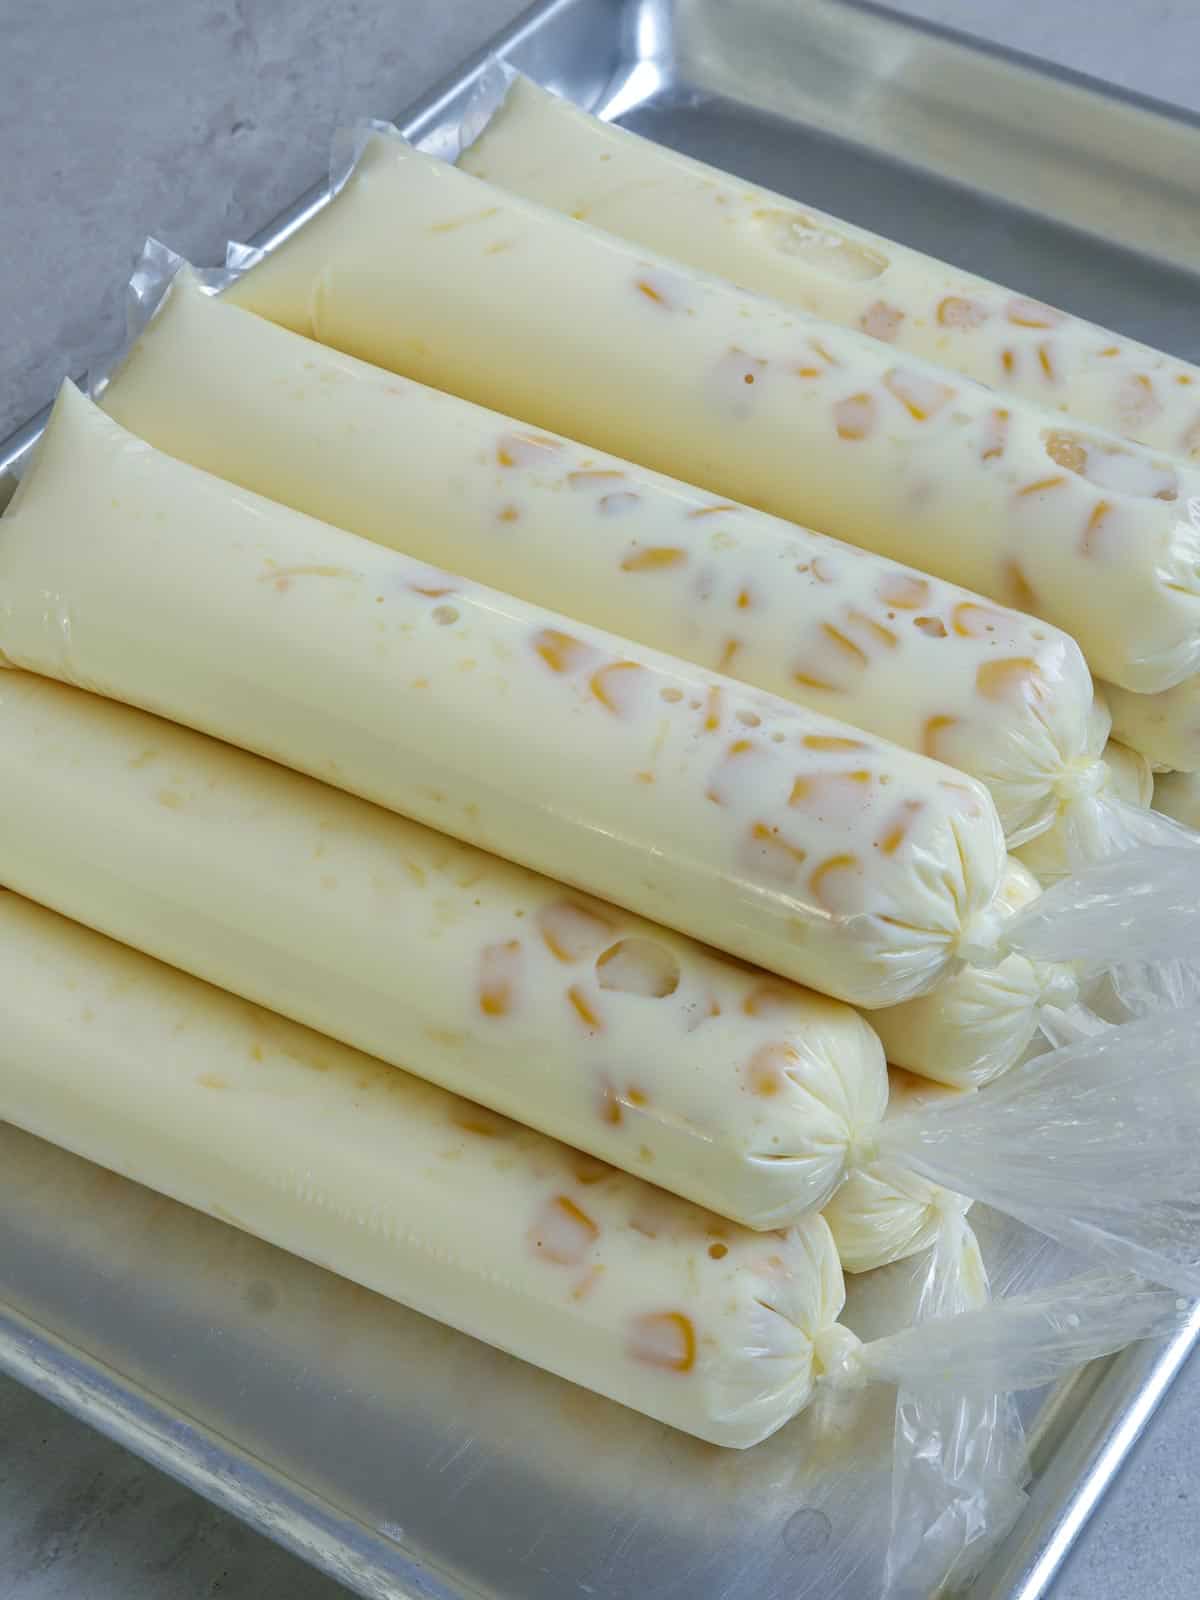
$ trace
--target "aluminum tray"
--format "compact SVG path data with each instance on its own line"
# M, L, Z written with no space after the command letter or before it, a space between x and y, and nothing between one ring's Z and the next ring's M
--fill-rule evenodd
M805 1417L748 1454L709 1448L541 1373L0 1123L0 1366L364 1594L456 1600L625 1600L874 1600L887 1522L891 1403L880 1395L837 1445L819 1441ZM1197 274L1187 263L1200 260L1200 123L1180 113L844 0L548 0L529 11L493 45L539 81L648 135L1198 361ZM970 1592L975 1600L1033 1600L1045 1594L1067 1551L1200 1335L1200 1312L1169 1347L1134 1347L1029 1404L1035 1474L1028 1513ZM1063 1273L1060 1252L985 1214L979 1228L1000 1291ZM410 136L434 143L457 120L486 51L397 120ZM904 1275L880 1273L854 1286L847 1320L867 1335ZM321 203L314 190L254 242L278 244ZM0 448L0 469L18 463L41 431L39 417Z

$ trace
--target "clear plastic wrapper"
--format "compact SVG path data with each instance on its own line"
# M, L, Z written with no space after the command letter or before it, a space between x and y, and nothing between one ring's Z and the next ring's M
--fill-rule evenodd
M999 1387L993 1392L901 1388L897 1398L893 1461L891 1525L882 1600L925 1600L944 1589L955 1592L964 1587L1024 1509L1028 1462L1024 1432L1012 1393ZM913 1319L914 1327L986 1308L990 1302L988 1278L975 1236L960 1212L947 1213L922 1278Z
M1077 644L1054 627L906 567L618 459L354 360L204 292L195 275L164 247L150 240L131 282L131 345L92 384L103 408L127 429L179 459L370 539L800 703L970 773L989 788L1011 847L1049 827L1062 811L1100 791L1096 764L1109 724Z
M999 921L991 905L1006 862L999 820L985 789L967 776L782 700L485 588L267 501L162 454L129 434L65 384L32 466L0 524L0 652L11 663L122 699L265 755L849 1002L877 1007L931 986L969 952L992 951Z
M9 893L0 893L0 975L6 1024L0 1044L0 1113L15 1124L585 1386L715 1443L744 1448L773 1432L810 1399L817 1352L851 1337L835 1327L845 1295L828 1227L816 1216L784 1235L750 1232L359 1053L147 959Z
M996 1465L1010 1456L1008 1429L994 1419L990 1395L1050 1380L1079 1360L1175 1330L1184 1320L1176 1297L1117 1278L1083 1280L956 1315L958 1262L937 1259L916 1340L902 1334L863 1344L839 1323L844 1285L828 1229L819 1217L781 1234L754 1235L620 1173L579 1168L578 1153L478 1108L106 940L12 894L0 894L0 979L7 1025L0 1039L0 1111L13 1123L610 1398L716 1444L746 1448L777 1430L809 1402L816 1386L852 1390L877 1379L902 1385L897 1467L916 1476L895 1488L902 1542L888 1568L894 1580L939 1556L948 1568L980 1532L971 1522L966 1541L954 1525L991 1504L1001 1521L1008 1511Z
M1191 773L1200 769L1200 676L1193 675L1171 688L1155 694L1136 694L1105 684L1105 696L1111 709L1114 736L1139 753L1155 768Z
M826 1212L847 1270L866 1270L943 1240L967 1212L964 1190L1066 1244L1197 1294L1200 1283L1200 1181L1187 1171L1196 1110L1194 1041L1200 992L1195 965L1184 961L1128 966L1113 977L1111 1000L1116 1028L1085 1007L1046 1011L1044 1025L1050 1052L1029 1057L989 1090L935 1100L893 1076L889 1111L872 1152L860 1151L860 1163ZM1165 1185L1156 1167L1173 1171Z
M846 1264L861 1271L919 1250L936 1238L944 1211L965 1208L961 1165L937 1171L939 1129L961 1096L896 1074L900 1107L889 1114L883 1053L871 1028L849 1008L722 959L684 939L249 754L115 703L21 672L0 677L0 882L136 948L472 1098L761 1230L796 1220L823 1205ZM1031 1145L1057 1127L1046 1096L1032 1093L1013 1108L992 1152L983 1115L965 1141L993 1178L987 1199L1038 1227L1037 1197L1023 1175L1006 1203L1002 1162L1023 1118ZM1114 1209L1114 1236L1137 1250L1157 1222L1159 1197L1193 1180L1182 1150L1163 1162L1144 1222L1138 1205ZM1146 1152L1141 1102L1132 1090L1128 1106L1106 1102L1134 1162ZM1052 1190L1049 1232L1071 1226L1068 1201ZM1179 1108L1178 1127L1200 1123L1200 1106ZM1102 1193L1109 1166L1099 1160L1090 1180ZM917 1160L906 1159L901 1137L912 1137ZM1091 1123L1079 1120L1085 1160Z
M893 1382L927 1394L943 1389L947 1372L954 1371L956 1390L975 1396L1037 1388L1142 1336L1163 1334L1183 1324L1190 1303L1182 1296L1130 1275L1095 1271L1047 1288L1032 1290L950 1316L931 1318L845 1353L843 1369L848 1378L860 1363L864 1378Z
M928 256L600 121L494 61L483 76L458 138L464 170L646 247L843 325L861 330L897 351L912 352L1003 391L1183 457L1200 458L1200 368Z
M867 336L753 295L501 190L411 148L397 135L366 129L359 162L332 202L228 289L238 303L341 350L781 516L806 524L1042 617L1076 637L1095 672L1139 692L1168 688L1200 667L1200 526L1184 511L1191 497L1200 505L1200 470L897 352Z
M1191 1294L1200 1293L1200 1161L1196 1157L1196 1120L1200 1107L1196 1086L1197 1010L1164 1010L1027 1060L984 1090L884 1122L877 1138L877 1156L998 1207L1058 1241Z
M882 1117L889 1093L882 1050L871 1028L851 1008L719 956L709 948L298 774L139 711L27 673L0 674L0 883L148 954L457 1092L753 1227L770 1228L820 1208L844 1176L848 1149Z
M1183 843L1173 831L1162 830L1154 817L1145 815L1153 798L1154 779L1146 758L1116 741L1110 739L1094 772L1097 783L1093 792L1079 793L1070 804L1064 805L1052 826L1017 849L1017 857L1043 884L1059 880L1083 862L1105 858L1141 838L1141 842Z
M1153 845L1132 849L1049 887L1014 914L1009 910L1002 941L1004 947L1039 963L1064 960L1062 919L1071 921L1071 960L1080 979L1094 978L1129 964L1169 963L1193 957L1200 928L1200 904L1194 879L1198 857L1190 831L1179 827L1180 848L1165 850Z
M66 384L21 487L0 521L0 656L26 668L142 706L298 769L815 988L871 1009L927 992L965 963L990 966L1021 946L1026 912L1012 918L999 895L1007 864L998 817L986 791L971 778L796 705L482 587L233 487L137 440ZM1171 938L1196 939L1195 912L1183 895L1200 866L1187 852L1143 849L1114 881L1105 863L1063 883L1028 955L1103 970L1117 961L1180 954ZM1097 916L1111 882L1140 887L1120 923Z

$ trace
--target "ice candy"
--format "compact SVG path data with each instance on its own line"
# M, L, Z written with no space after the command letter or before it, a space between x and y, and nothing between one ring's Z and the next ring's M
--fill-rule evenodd
M484 588L234 487L135 439L66 384L33 463L0 523L0 653L8 662L128 701L265 755L851 1003L882 1006L930 988L963 957L994 948L1002 920L992 904L1006 864L1000 823L987 792L971 778L775 697Z
M1071 968L1063 963L1040 961L1014 951L993 967L965 966L929 994L872 1013L872 1021L892 1065L954 1088L978 1087L1003 1074L1019 1061L1036 1034L1044 1007L1066 1008L1076 1002L1078 986ZM998 902L1011 915L1036 902L1042 892L1030 869L1011 857Z
M834 1197L835 1233L845 1226L860 1263L889 1203L888 1245L926 1237L911 1216L939 1205L937 1179L908 1169L884 1119L888 1089L880 1043L850 1008L717 957L701 947L272 763L128 707L27 673L0 678L0 881L64 915L269 1008L511 1116L597 1156L747 1225L769 1230L808 1215ZM975 1077L963 1070L957 1082L982 1081L981 1053L1000 1071L998 1038L1034 1008L1004 964L996 1002L985 982L957 974L943 987L976 1000L908 1042L946 1055L945 1077L970 1046ZM905 1109L944 1103L946 1094L907 1085Z
M526 79L493 67L487 97L496 110L459 160L463 170L646 247L848 327L858 328L894 349L930 359L993 387L1170 452L1200 460L1200 369L1045 304L598 120Z
M1078 803L1063 808L1063 813L1054 825L1020 847L1016 853L1025 866L1043 883L1052 882L1068 874L1077 865L1080 854L1092 858L1103 854L1104 817L1109 808L1103 805L1105 798L1118 800L1122 806L1144 811L1150 806L1153 790L1153 777L1149 764L1141 754L1115 740L1110 740L1096 765L1094 798L1102 803L1100 812L1089 820L1084 806ZM1088 836L1092 828L1101 835L1100 839Z
M28 673L0 673L0 883L144 952L490 1107L753 1227L770 1228L820 1208L843 1177L851 1152L883 1116L888 1090L882 1050L870 1027L851 1008L720 957L703 946L280 766L131 708Z
M237 302L324 343L549 429L874 550L1052 622L1077 638L1095 672L1138 692L1164 689L1200 669L1200 525L1185 510L1190 497L1200 507L1200 469L974 383L872 339L731 286L503 191L380 133L373 133L354 172L334 200L228 290Z
M1200 773L1173 772L1161 772L1154 780L1153 804L1155 809L1184 826L1196 830L1200 830Z
M951 1214L964 1215L971 1205L970 1200L916 1174L873 1162L853 1171L824 1210L844 1269L852 1273L868 1271L919 1253L934 1244ZM894 1117L946 1101L961 1092L893 1067L889 1071L888 1117Z
M1191 773L1200 769L1200 676L1192 676L1174 687L1156 694L1135 694L1105 684L1105 697L1112 714L1114 736L1139 753L1155 768Z
M769 1436L809 1403L816 1384L857 1387L868 1381L914 1382L923 1395L1036 1386L1090 1357L1181 1326L1176 1297L1120 1275L1091 1276L984 1310L924 1319L915 1348L901 1333L863 1345L840 1322L844 1283L828 1226L819 1215L783 1233L752 1234L622 1173L581 1164L577 1152L149 959L9 893L0 892L0 1116L33 1133L575 1383L714 1444L744 1449ZM993 1440L985 1411L958 1448L990 1455ZM935 1537L942 1494L931 1495L926 1462L923 1511ZM926 1528L920 1515L905 1534L920 1541Z
M1084 792L1109 726L1076 643L1050 625L889 561L573 443L349 358L202 292L189 270L176 274L148 326L101 392L101 405L119 422L160 449L294 508L472 578L789 698L966 771L989 787L1011 845L1052 824L1065 798ZM152 243L135 280L169 277L176 262Z
M0 893L0 1116L51 1141L573 1381L713 1443L744 1448L775 1431L809 1400L815 1374L852 1339L836 1323L843 1301L842 1278L829 1230L818 1215L786 1233L754 1234L430 1085L166 967L8 893Z

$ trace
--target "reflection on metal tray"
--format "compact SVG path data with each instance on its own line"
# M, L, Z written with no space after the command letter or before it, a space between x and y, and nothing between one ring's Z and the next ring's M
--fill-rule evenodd
M0 1366L369 1596L558 1600L569 1594L690 1600L866 1600L877 1591L889 1496L891 1399L877 1395L835 1444L802 1417L758 1449L740 1455L699 1444L501 1355L262 1244L0 1124ZM840 0L551 0L522 17L495 46L539 81L638 131L1185 356L1200 360L1195 261L1200 259L1200 126L1182 115ZM1035 1473L1027 1515L971 1591L976 1600L1032 1600L1044 1594L1065 1553L1200 1333L1200 1316L1167 1348L1132 1348L1030 1403ZM999 1291L1062 1275L1072 1264L1027 1233L983 1216L980 1231ZM484 53L399 119L409 136L432 141L458 121ZM867 1334L903 1281L903 1269L855 1284L847 1320ZM255 242L277 244L321 202L311 194ZM38 418L0 449L0 469L20 460L40 431Z

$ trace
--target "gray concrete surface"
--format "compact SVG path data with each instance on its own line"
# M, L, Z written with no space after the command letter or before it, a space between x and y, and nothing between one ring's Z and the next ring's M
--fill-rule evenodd
M226 238L252 231L321 174L332 126L344 115L398 109L520 9L510 0L152 0L0 0L0 437L47 400L57 379L116 343L121 328L120 284L141 237L154 230L199 261L216 260ZM336 1600L346 1592L31 1394L0 1379L0 1591L7 1600L209 1600ZM1186 1600L1200 1591L1200 1556L1195 1533L1200 1495L1200 1366L1193 1364L1151 1429L1055 1588L1055 1600ZM1200 13L1194 0L1058 0L1046 6L985 0L893 0L895 10L962 28L1200 111Z

